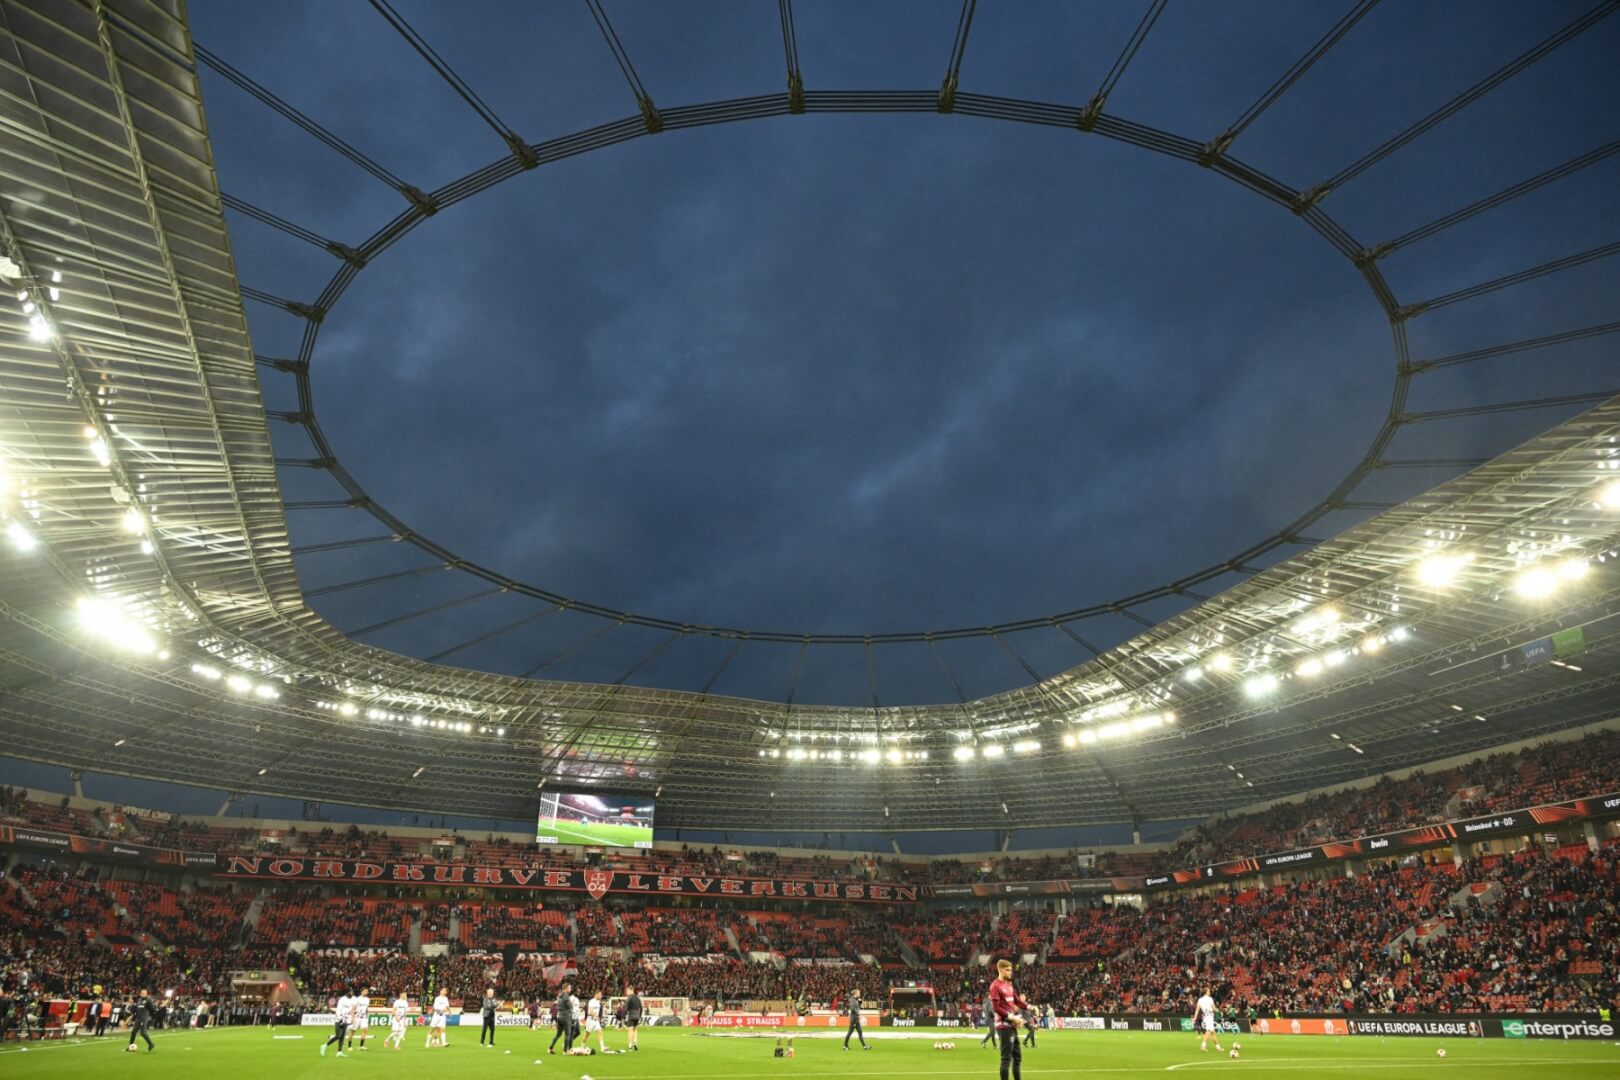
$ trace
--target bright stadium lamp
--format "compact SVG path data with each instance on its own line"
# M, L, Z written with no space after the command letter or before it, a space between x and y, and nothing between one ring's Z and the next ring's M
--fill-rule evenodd
M1615 510L1620 510L1620 479L1609 482L1599 489L1597 496L1597 507Z
M1004 749L1000 744L994 743L988 743L983 748L982 754L987 758L1001 758L1004 754Z
M1248 679L1244 684L1244 691L1250 698L1259 698L1268 695L1276 690L1280 684L1276 674L1264 673Z
M6 526L7 537L14 548L21 552L29 552L37 548L38 540L21 522L13 521Z
M1295 669L1297 674L1303 677L1312 677L1321 673L1324 669L1324 664L1321 659L1313 657L1301 662Z
M975 755L975 751L971 746L965 745L958 745L953 752L953 757L959 761L966 761L972 759Z
M1453 553L1432 555L1417 563L1416 574L1420 583L1429 587L1440 588L1451 585L1465 564L1471 560L1471 556Z
M1557 589L1558 579L1553 570L1546 566L1538 565L1522 571L1515 580L1514 589L1521 596L1532 599L1537 599L1549 596Z
M1586 576L1589 570L1589 564L1584 557L1577 556L1565 559L1557 565L1557 573L1560 578L1571 581L1578 580Z

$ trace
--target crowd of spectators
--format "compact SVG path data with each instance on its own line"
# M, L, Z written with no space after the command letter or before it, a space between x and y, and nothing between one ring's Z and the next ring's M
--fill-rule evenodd
M1018 980L1028 997L1070 1015L1122 1011L1179 1013L1206 986L1226 1005L1243 1010L1340 1012L1584 1011L1607 1005L1620 978L1620 840L1593 854L1580 845L1465 861L1371 865L1359 876L1164 898L1142 910L1127 906L1084 908L1062 917L1037 907L1016 909L996 920L965 910L898 924L861 911L842 916L672 908L581 908L572 919L620 945L528 951L506 966L499 941L462 934L452 954L435 958L372 944L375 923L399 914L391 900L318 899L278 893L267 896L252 949L244 952L229 932L209 945L187 944L189 933L121 948L97 939L111 904L174 899L155 885L131 891L24 865L0 877L0 974L59 992L100 986L122 992L146 985L202 994L220 989L233 967L286 964L307 992L320 997L360 982L386 991L440 985L457 998L476 998L485 985L513 997L547 996L565 974L579 990L615 994L632 981L648 994L742 1003L836 1004L854 986L881 1004L890 986L928 981L947 1011L971 1007L983 996L985 968L933 961L954 954L1044 954L1044 962L1021 965ZM568 913L511 905L452 909L461 926L567 926ZM729 947L725 931L752 921L772 947L767 962L752 962ZM888 944L903 936L928 963L908 968ZM293 933L313 943L308 953L283 953ZM156 921L179 927L174 915Z
M1435 773L1418 770L1399 780L1385 778L1368 787L1330 791L1254 813L1228 817L1199 828L1155 859L1154 872L1411 828L1447 820L1489 814L1587 795L1610 793L1620 787L1620 731L1607 730L1576 740L1546 742L1525 749L1491 755Z

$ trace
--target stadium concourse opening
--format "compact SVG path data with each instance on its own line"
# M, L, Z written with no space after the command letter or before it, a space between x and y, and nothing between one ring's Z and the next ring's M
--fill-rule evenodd
M433 5L377 0L293 8L135 0L0 0L0 811L0 1067L6 1076L284 1077L331 1069L418 1076L751 1077L1229 1072L1612 1077L1620 1061L1620 405L1611 350L1620 319L1615 131L1620 0L1482 8L1346 0L1340 10L1134 5L735 5Z

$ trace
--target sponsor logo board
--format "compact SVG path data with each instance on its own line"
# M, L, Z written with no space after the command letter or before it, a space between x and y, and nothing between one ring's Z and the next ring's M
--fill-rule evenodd
M1614 1039L1617 1028L1613 1022L1587 1019L1503 1019L1502 1024L1504 1037L1518 1039Z

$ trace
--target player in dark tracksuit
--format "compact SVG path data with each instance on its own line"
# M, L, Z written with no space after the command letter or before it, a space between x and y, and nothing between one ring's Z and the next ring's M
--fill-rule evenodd
M495 1040L495 1021L497 1006L493 988L487 989L482 1004L482 1028L480 1036L480 1045L485 1045L484 1041L486 1033L489 1041L488 1045L493 1048Z
M571 991L571 984L564 984L555 1002L553 1012L553 1020L557 1030L548 1049L548 1053L556 1053L556 1044L559 1038L563 1040L565 1053L573 1047L573 999Z
M133 1007L130 1039L126 1049L131 1052L136 1050L135 1043L138 1036L146 1041L148 1052L154 1050L155 1046L148 1030L153 1018L153 1004L148 995L148 991L143 989Z
M984 1005L984 1013L986 1029L985 1035L981 1041L981 1047L988 1045L996 1048L996 1033L992 999L987 995Z
M644 1002L633 986L627 986L624 1006L624 1021L628 1034L627 1050L639 1052L639 1027L643 1020Z
M860 1013L861 1003L859 987L852 987L846 1003L849 1023L843 1043L843 1049L847 1051L849 1047L849 1040L852 1034L858 1037L863 1050L870 1050L870 1045L865 1042Z

